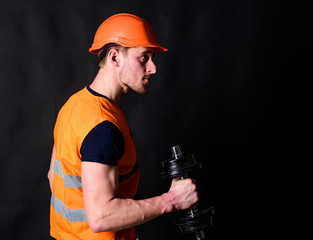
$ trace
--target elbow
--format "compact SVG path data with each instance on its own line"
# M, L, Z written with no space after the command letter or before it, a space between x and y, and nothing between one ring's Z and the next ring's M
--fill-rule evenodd
M98 223L90 221L88 221L88 223L90 230L94 233L106 232L110 231L114 231L115 229L110 228L107 224L103 222L99 223L98 221Z
M95 233L105 232L110 231L114 231L114 229L113 229L109 226L109 222L105 219L101 219L90 216L89 219L87 214L87 219L90 230Z
M102 232L99 224L89 221L88 220L88 224L90 229L93 233L98 233Z
M88 208L85 208L87 219L88 225L90 229L93 233L97 233L101 232L99 221L100 220L96 218L95 215L91 214L88 210Z

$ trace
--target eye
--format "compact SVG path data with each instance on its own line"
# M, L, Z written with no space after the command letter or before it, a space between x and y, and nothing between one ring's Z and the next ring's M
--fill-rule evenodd
M140 60L142 63L146 63L149 59L149 55L147 54L145 54L141 56L140 59Z

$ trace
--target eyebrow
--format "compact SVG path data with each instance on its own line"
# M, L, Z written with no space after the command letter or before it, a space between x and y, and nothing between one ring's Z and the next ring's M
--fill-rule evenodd
M155 52L151 50L147 50L140 53L143 54L151 54L153 58L154 55L155 57Z
M149 50L145 50L147 51L143 51L142 54L145 53L151 53L152 55L153 51Z

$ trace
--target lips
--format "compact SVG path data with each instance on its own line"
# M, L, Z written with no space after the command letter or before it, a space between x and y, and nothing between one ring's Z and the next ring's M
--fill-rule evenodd
M151 76L152 75L146 75L148 76L144 76L143 79L144 80L149 80Z

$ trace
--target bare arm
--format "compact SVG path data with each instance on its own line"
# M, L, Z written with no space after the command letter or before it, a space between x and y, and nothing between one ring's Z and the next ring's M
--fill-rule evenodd
M96 232L109 231L114 231L131 227L141 224L161 215L165 213L180 209L185 209L196 203L198 200L198 196L195 186L190 179L180 180L173 180L171 188L169 192L157 197L142 200L122 199L116 198L116 194L118 189L118 171L117 167L91 162L82 162L82 180L84 195L84 202L88 223L92 231Z
M55 146L53 146L52 155L51 154L50 168L48 172L48 177L47 175L49 182L51 191L52 191L52 187L53 173L54 164L55 156Z

